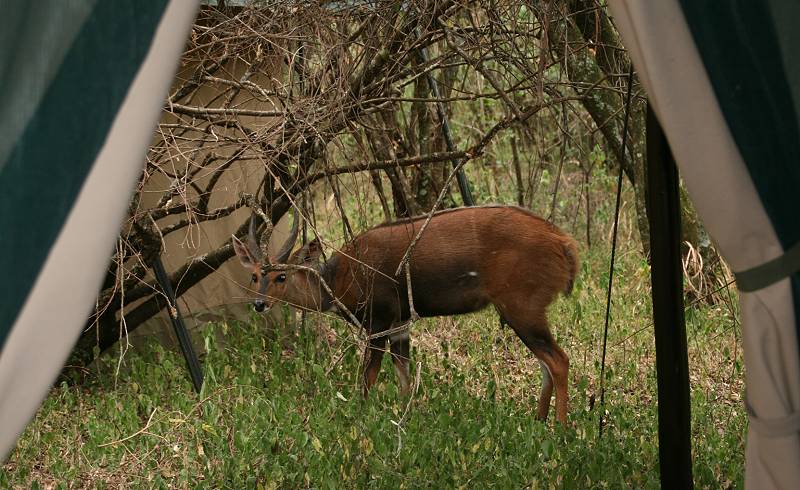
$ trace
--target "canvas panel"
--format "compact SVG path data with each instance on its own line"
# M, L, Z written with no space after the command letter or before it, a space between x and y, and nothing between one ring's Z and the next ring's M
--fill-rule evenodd
M123 101L68 215L64 226L60 231L9 335L0 355L0 419L3 423L0 433L0 458L4 457L45 396L79 335L95 297L106 268L111 247L127 208L132 188L141 170L141 162L195 14L196 5L176 0L169 3L157 25L151 47L131 83L127 82ZM119 35L118 31L106 31L109 43ZM112 15L127 18L129 12L115 10Z
M798 46L790 43L796 38L789 34L787 26L777 24L775 20L799 11L795 3L777 0L713 3L680 0L681 6L723 114L767 214L785 251L800 243L800 229L797 218L800 201L797 191L800 185L800 133L796 108L800 87L791 83L800 68L792 54ZM792 276L793 303L800 306L800 270ZM796 331L800 334L800 322L795 322ZM766 269L760 271L766 276Z
M51 2L44 13L39 5L24 1L18 1L11 7L4 5L3 14L0 18L0 102L0 172L7 160L9 154L34 114L75 39L95 5L96 0Z
M800 17L800 3L793 0L768 0L771 9L772 17L784 68L790 89L793 93L794 115L800 115L800 98L797 93L800 88L800 52L797 48L800 44L800 29L797 29L797 22Z
M796 190L800 183L800 133L791 90L784 66L782 53L769 6L767 1L729 2L715 3L680 0L681 6L720 107L740 154L782 245L785 249L800 241L800 228L797 224L796 214L800 204Z
M164 9L165 0L140 5L128 2L99 2L85 18L76 14L75 20L83 23L41 99L40 103L12 148L0 171L0 193L3 197L0 215L0 229L8 231L0 244L0 270L4 270L4 279L0 283L0 348L19 312L61 228L106 137L109 128L148 49L155 29ZM40 9L39 15L58 15L60 10ZM26 59L10 58L14 63L28 63ZM70 37L73 29L65 28L65 37ZM13 72L16 67L8 65L3 71Z

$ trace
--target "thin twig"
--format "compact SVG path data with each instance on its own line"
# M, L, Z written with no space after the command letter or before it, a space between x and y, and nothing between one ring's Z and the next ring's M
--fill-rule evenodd
M144 432L148 429L151 423L153 417L156 412L158 407L155 407L151 413L145 426L136 432L124 438L118 440L105 443L98 445L98 447L104 447L121 443L131 439Z

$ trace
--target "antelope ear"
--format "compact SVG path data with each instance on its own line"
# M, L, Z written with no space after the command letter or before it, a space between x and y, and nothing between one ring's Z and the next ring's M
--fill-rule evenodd
M295 253L292 258L291 263L298 264L315 261L318 260L322 252L322 247L319 238L315 237L312 241L309 242Z
M247 268L251 268L256 265L256 261L248 247L235 236L232 235L232 243L234 250L242 265Z

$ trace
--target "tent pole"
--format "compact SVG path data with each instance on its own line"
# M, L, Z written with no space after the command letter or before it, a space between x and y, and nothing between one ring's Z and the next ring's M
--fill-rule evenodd
M452 152L456 151L450 128L449 122L436 79L433 76L430 70L426 74L426 78L433 98L437 99L436 106L437 114L441 122L442 129L442 133L448 151ZM471 192L470 186L463 167L457 170L456 178L464 206L475 206L474 199ZM417 53L420 61L424 66L428 61L428 57L426 47L421 47ZM458 168L459 161L454 159L452 162L453 168ZM416 33L418 38L422 36L418 27Z
M167 310L182 352L188 367L193 385L197 393L201 392L203 381L203 371L196 353L193 347L186 327L180 312L172 285L163 265L160 257L156 257L153 262L152 266L157 280L163 292L167 299Z
M646 203L650 232L652 297L656 350L656 364L658 388L658 425L661 488L693 488L692 471L690 419L690 402L687 343L684 316L682 270L680 244L680 199L678 171L664 133L653 111L648 104L646 124L647 166Z

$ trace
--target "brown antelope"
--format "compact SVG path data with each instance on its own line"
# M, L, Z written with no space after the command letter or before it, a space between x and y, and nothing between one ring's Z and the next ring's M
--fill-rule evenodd
M410 253L410 271L413 305L418 315L423 317L460 314L477 311L492 304L542 365L543 382L536 415L543 420L547 418L552 392L555 384L557 420L565 424L567 412L568 357L553 339L546 316L546 309L559 293L570 294L579 267L575 241L550 223L519 207L503 206L485 206L446 210L435 214ZM410 387L409 364L409 337L407 331L391 334L393 328L407 321L411 316L405 273L395 274L409 247L425 221L424 216L380 225L361 234L324 262L319 260L322 250L318 237L289 256L298 233L296 217L289 237L278 254L270 258L263 252L272 227L263 233L260 248L252 219L247 246L233 236L233 246L243 265L251 271L258 286L259 297L255 302L256 310L260 311L277 301L313 311L336 311L346 319L353 321L336 304L349 310L367 330L372 338L365 352L364 396L376 381L387 339L402 393L407 393ZM296 269L269 270L274 263L301 266ZM335 299L322 284L321 279L327 284ZM390 335L374 337L383 331Z

